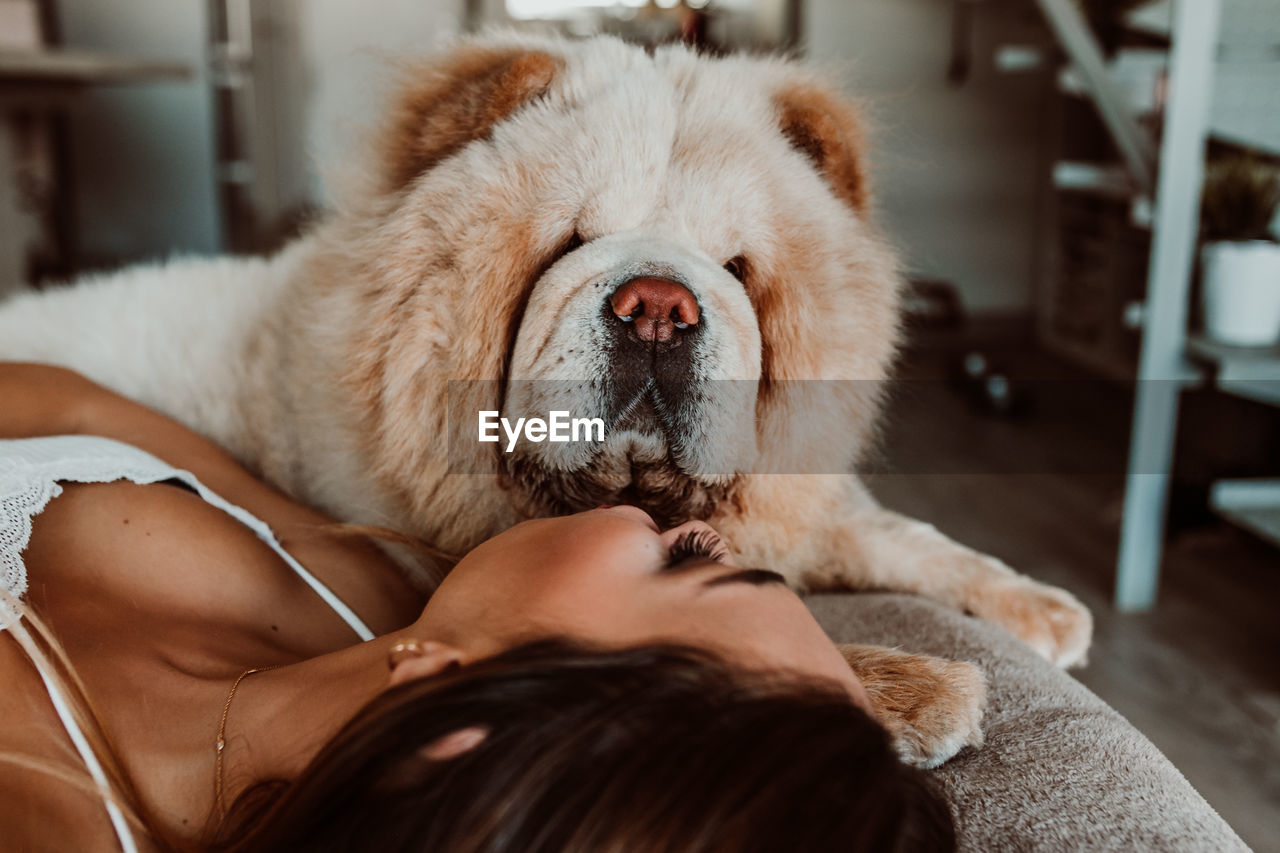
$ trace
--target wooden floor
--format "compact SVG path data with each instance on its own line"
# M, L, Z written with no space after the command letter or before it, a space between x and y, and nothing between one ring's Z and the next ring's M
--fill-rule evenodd
M1034 406L1018 420L995 418L968 404L962 393L940 381L946 364L936 351L910 356L886 426L879 471L867 479L884 504L935 524L957 540L998 556L1028 574L1071 590L1094 610L1097 631L1088 666L1074 674L1145 733L1256 851L1280 851L1280 568L1280 552L1220 523L1199 524L1174 535L1166 553L1158 606L1149 615L1118 614L1111 606L1130 395L1123 387L1086 380L1039 354L1005 355L1013 364L1035 363L1038 376L1053 375L1058 383L1033 383Z

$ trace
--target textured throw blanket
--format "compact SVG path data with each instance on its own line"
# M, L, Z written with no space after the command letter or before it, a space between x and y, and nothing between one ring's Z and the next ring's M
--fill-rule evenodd
M919 598L879 593L811 595L806 602L835 642L893 646L907 651L975 662L985 670L989 684L988 708L983 723L985 746L963 752L933 773L951 804L962 851L1198 851L1248 851L1247 846L1151 742L1087 688L1043 660L1000 629Z

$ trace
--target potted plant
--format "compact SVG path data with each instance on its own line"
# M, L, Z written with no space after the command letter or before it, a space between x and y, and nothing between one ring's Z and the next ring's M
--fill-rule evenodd
M1234 155L1211 164L1206 173L1202 199L1201 223L1205 242L1202 249L1202 286L1205 330L1208 336L1222 343L1245 346L1266 346L1280 340L1280 245L1272 228L1280 201L1280 170L1245 155Z

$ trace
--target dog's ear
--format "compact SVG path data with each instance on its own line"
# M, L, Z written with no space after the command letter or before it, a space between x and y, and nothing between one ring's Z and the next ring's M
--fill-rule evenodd
M455 50L443 60L413 72L392 115L384 143L385 183L389 190L396 191L469 143L488 135L495 125L550 88L562 61L547 53L522 49L470 46Z
M832 186L837 195L860 214L866 214L872 201L866 159L866 133L858 110L844 98L818 84L805 82L793 85L778 92L775 98L780 129L793 147L809 158Z

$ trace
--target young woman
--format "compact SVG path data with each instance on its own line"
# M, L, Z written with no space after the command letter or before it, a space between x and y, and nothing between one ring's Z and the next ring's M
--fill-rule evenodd
M949 849L953 841L948 813L922 775L896 762L882 731L866 716L862 687L803 605L770 571L733 567L714 531L697 521L663 532L640 509L619 507L523 523L466 554L426 603L377 547L332 534L333 522L263 485L213 445L172 421L59 368L0 363L0 440L0 465L0 584L9 639L0 642L0 834L7 850L149 850L678 851Z

